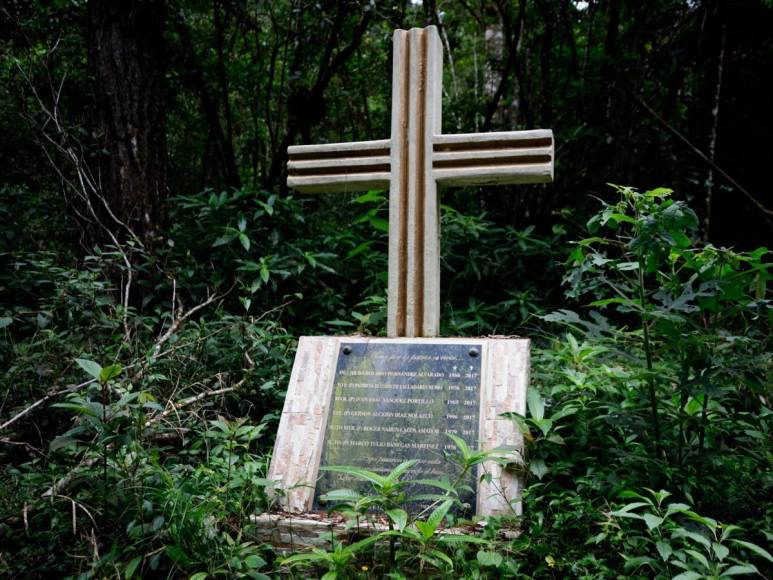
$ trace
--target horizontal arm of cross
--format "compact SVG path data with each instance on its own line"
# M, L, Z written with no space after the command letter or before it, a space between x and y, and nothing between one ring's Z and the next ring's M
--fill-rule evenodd
M552 130L531 130L509 132L436 135L432 138L432 176L440 185L472 185L542 183L552 181L554 148ZM288 148L288 186L306 193L345 191L358 191L388 188L392 167L390 159L391 147L390 139L332 144L293 146Z
M450 185L473 185L541 183L553 181L553 136L551 130L531 130L506 132L445 135L437 135L433 137L432 166L432 175L439 184Z
M360 191L371 189L388 189L390 180L390 139L380 140L318 145L305 145L288 147L288 187L305 193Z

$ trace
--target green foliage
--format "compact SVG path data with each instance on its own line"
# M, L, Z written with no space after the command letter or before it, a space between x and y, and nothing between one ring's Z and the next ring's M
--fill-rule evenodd
M121 295L128 271L118 248L100 249L71 266L49 252L15 251L13 272L0 275L19 300L4 307L5 413L14 441L29 441L31 456L11 444L3 448L2 532L18 557L2 559L3 572L34 569L65 575L195 575L328 574L328 578L364 574L484 577L551 576L615 577L622 569L632 576L715 575L770 571L771 512L757 498L770 493L770 338L769 260L765 249L744 253L695 242L693 213L664 190L643 193L616 187L620 200L603 207L589 222L590 233L567 253L566 300L557 311L525 299L521 313L504 293L482 309L453 310L454 325L470 332L527 325L534 336L532 380L525 414L505 413L526 441L524 449L477 450L456 436L446 460L455 466L455 480L411 480L412 460L385 475L347 466L329 467L368 483L368 491L333 490L321 498L347 522L349 538L313 552L276 559L271 547L255 542L252 516L270 508L280 491L266 478L269 451L292 359L293 335L321 328L375 330L383 324L384 249L367 237L380 230L370 219L384 211L384 198L371 192L341 205L357 224L343 231L310 213L304 201L247 190L182 197L175 206L172 242L152 256L133 249L133 296L127 309ZM467 476L493 461L524 477L523 514L488 518L485 528L466 522L460 498ZM446 244L450 263L473 239L493 249L517 232L449 211L445 218L458 237ZM518 248L544 259L556 255L557 240L522 231ZM451 274L463 287L489 275L471 268ZM43 398L43 403L14 420L28 405ZM367 535L372 525L386 525L385 531ZM503 258L502 267L524 268ZM315 284L314 301L304 299Z
M647 489L647 496L630 491L622 492L621 497L635 500L610 513L615 519L608 527L620 529L620 521L631 519L642 521L646 527L646 536L641 536L628 532L626 542L627 553L623 555L626 571L640 573L646 570L649 574L686 580L706 578L725 578L741 575L759 574L759 569L749 560L752 554L763 559L768 565L773 563L773 556L759 546L750 542L732 538L742 532L738 526L730 525L723 526L713 519L699 515L682 503L663 503L671 494L665 491L655 492Z
M769 215L763 210L771 113L768 93L758 87L770 64L771 2L381 2L279 2L177 2L167 10L164 37L167 180L157 238L142 248L119 222L95 223L87 199L101 220L111 211L99 196L83 197L78 185L84 177L105 188L103 132L89 40L92 2L9 2L0 13L0 224L0 577L213 577L218 576L433 577L701 577L773 573L768 549L773 531L771 462L771 254L755 245L769 241ZM265 473L298 335L385 332L388 200L383 190L319 196L294 196L283 186L287 145L387 138L390 132L391 30L439 23L444 49L443 133L552 127L556 134L556 183L442 191L442 335L531 335L532 381L525 413L506 413L526 442L524 449L479 450L452 436L456 451L446 454L459 478L411 482L410 465L387 476L341 466L337 468L368 483L368 491L334 490L325 497L333 512L346 518L350 537L315 552L278 557L255 537L252 516L271 508L278 493ZM459 498L467 477L494 462L523 476L523 516L507 515L471 525ZM643 192L600 182L620 175L651 188L658 175L672 175L678 196L663 188ZM365 539L363 523L377 523L392 529ZM683 138L707 155L686 154Z

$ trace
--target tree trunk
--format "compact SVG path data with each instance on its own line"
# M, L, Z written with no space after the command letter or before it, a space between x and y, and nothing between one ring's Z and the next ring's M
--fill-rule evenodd
M716 67L714 88L712 98L712 105L710 113L710 128L708 142L708 156L711 162L715 163L717 138L719 125L719 116L726 38L726 22L724 18L724 3L720 2L717 8L717 19L720 24L721 30L716 59ZM711 226L712 208L715 186L715 173L712 165L710 164L706 181L706 193L703 240L707 242L711 239Z
M110 219L122 222L148 247L161 229L163 203L166 196L165 63L164 39L165 2L150 0L91 0L88 7L89 21L89 55L94 73L95 88L106 153L102 169L102 187Z

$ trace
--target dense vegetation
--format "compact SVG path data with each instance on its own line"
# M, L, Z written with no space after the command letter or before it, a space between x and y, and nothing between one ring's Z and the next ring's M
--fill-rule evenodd
M771 441L771 258L764 246L772 233L765 159L773 115L757 85L771 66L773 10L767 2L598 2L168 2L10 2L0 10L0 152L0 291L0 575L12 577L392 577L719 577L773 574ZM446 50L444 112L445 132L552 127L558 143L555 185L448 190L442 193L443 335L519 334L532 337L532 379L527 416L509 415L527 442L523 456L479 452L458 441L454 459L464 470L486 461L501 461L524 476L523 516L493 517L481 527L461 518L453 482L437 482L435 502L423 514L409 513L402 465L389 478L349 469L370 484L371 494L331 493L330 505L353 524L350 539L315 552L289 555L257 540L253 515L272 509L276 492L265 473L298 335L385 332L387 193L299 196L283 187L287 144L388 137L391 30L439 23ZM361 522L370 518L390 523L388 533L357 535ZM439 526L457 526L461 534L434 534Z

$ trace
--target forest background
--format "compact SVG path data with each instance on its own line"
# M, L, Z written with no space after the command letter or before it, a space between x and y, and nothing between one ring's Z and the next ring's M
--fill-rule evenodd
M773 63L773 5L767 0L314 2L101 0L36 2L11 0L0 7L0 360L0 573L15 576L248 575L272 574L409 575L416 557L425 573L476 576L703 576L771 574L771 524L770 258L766 248L773 229L769 175L773 110L765 84ZM384 191L302 197L285 188L287 145L387 138L390 130L392 30L437 24L444 47L444 133L551 128L556 137L556 182L546 185L451 189L442 192L442 335L516 334L533 337L532 390L528 417L513 417L529 443L520 465L527 479L521 537L504 542L494 532L509 521L493 520L478 540L449 545L410 536L417 522L400 523L402 551L385 553L386 539L346 551L340 546L305 562L284 561L255 538L251 516L271 507L265 472L297 338L301 334L384 333L388 204Z

